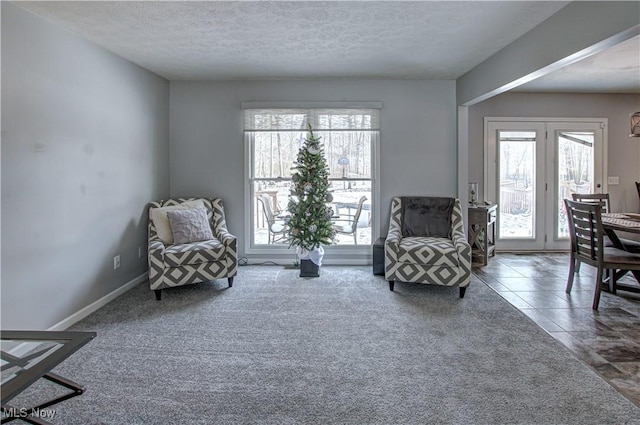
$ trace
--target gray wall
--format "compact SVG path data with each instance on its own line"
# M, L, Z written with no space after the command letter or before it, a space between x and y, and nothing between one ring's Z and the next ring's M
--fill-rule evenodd
M244 256L244 152L241 101L383 101L383 108L381 113L380 178L381 231L385 235L388 227L390 201L392 197L405 194L437 194L455 196L457 177L455 81L442 81L337 80L328 81L171 82L170 94L171 140L171 196L218 196L223 198L227 212L229 230L240 238L240 254Z
M168 124L169 82L6 2L2 2L2 147L1 178L2 188L1 219L2 235L1 300L3 329L46 329L142 274L146 271L146 255L138 259L138 246L146 244L145 206L150 200L167 196L169 192L169 170ZM113 256L121 254L121 269L113 271Z
M627 137L630 131L629 114L640 110L640 94L555 94L533 93L506 93L469 107L469 181L479 181L481 192L483 179L484 117L509 117L608 118L608 175L620 177L620 184L608 186L613 211L640 211L639 201L634 182L640 180L640 139Z

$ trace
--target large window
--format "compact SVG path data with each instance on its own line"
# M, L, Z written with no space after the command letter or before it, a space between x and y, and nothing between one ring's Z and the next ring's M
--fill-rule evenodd
M244 112L244 128L247 153L249 195L246 221L251 229L249 241L251 248L287 248L286 229L286 215L294 163L299 149L307 134L307 125L311 124L315 135L321 138L327 162L330 169L330 190L333 198L330 204L335 210L334 227L338 231L336 241L338 246L369 246L372 242L372 231L375 220L377 145L379 125L379 109L347 108L276 109L272 108L247 108Z

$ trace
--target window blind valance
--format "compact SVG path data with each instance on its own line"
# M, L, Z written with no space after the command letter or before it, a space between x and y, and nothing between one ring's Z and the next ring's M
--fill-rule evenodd
M347 108L262 108L258 109L244 109L244 131L306 131L309 123L316 130L344 130L355 131L362 130L375 131L379 130L379 119L380 113L379 109Z

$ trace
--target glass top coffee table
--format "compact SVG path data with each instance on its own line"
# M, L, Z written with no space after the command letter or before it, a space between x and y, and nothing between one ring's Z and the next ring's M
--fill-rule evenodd
M32 424L49 424L44 418L50 418L52 414L44 409L48 407L83 393L85 388L72 381L50 372L55 367L95 337L96 332L44 331L0 331L1 357L0 361L1 377L1 393L2 417L1 424L18 419ZM27 408L19 408L6 404L12 399L35 382L41 378L47 379L72 391L36 406Z

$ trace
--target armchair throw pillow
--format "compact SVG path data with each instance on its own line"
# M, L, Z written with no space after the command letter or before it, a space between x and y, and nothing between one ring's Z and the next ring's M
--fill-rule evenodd
M174 243L172 232L167 215L167 211L181 210L199 208L205 208L204 203L201 199L191 201L187 201L177 205L155 208L151 208L150 216L156 229L157 235L165 245L170 245Z
M450 237L451 229L451 218L455 202L455 198L439 197L401 197L401 203L402 207L401 212L401 221L402 225L401 230L403 237L437 237L446 238Z
M177 210L167 211L167 215L173 235L173 240L176 245L214 239L205 208L197 208L195 209Z

